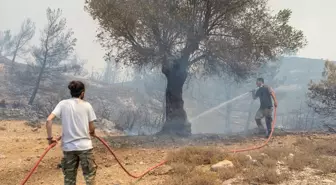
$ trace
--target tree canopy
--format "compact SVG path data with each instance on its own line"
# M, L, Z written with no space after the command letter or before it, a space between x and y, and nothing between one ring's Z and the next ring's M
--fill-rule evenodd
M279 11L277 14L273 15L267 6L267 0L126 0L86 0L86 9L94 19L98 21L100 28L97 36L103 46L107 51L106 57L114 56L126 64L140 66L150 65L160 67L167 79L166 100L166 122L163 130L169 130L173 132L180 130L190 132L190 125L187 120L183 107L182 88L187 76L191 74L212 75L226 74L238 79L245 79L255 72L260 65L285 54L294 53L305 45L306 41L302 32L289 25L289 19L291 15L291 11L287 9Z
M210 73L219 72L232 72L237 75L244 76L252 72L255 66L286 53L295 52L306 44L302 31L297 30L288 24L291 13L288 9L279 11L276 15L272 15L268 8L266 0L158 0L87 0L87 9L94 19L98 20L101 27L98 37L104 47L108 49L107 56L116 55L124 62L139 65L153 64L158 65L164 64L168 66L170 62L183 56L188 56L189 71L198 71Z
M308 98L309 96L309 106L313 108L314 108L315 111L321 115L326 116L335 116L336 114L336 65L335 63L330 61L326 61L324 70L323 75L324 79L318 82L310 82L309 87Z

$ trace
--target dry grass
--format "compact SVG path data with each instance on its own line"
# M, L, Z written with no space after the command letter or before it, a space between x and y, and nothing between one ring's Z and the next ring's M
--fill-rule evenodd
M319 170L321 170L317 173L320 175L323 174L323 175L332 173L336 173L336 160L334 159L324 157L319 159L315 162L315 166L314 167Z
M7 130L6 127L0 126L0 131L4 131Z
M289 155L289 154L294 152L294 150L290 148L282 148L284 147L274 148L269 147L262 150L262 152L268 156L270 158L276 160L281 160L285 157Z
M321 155L336 156L336 144L335 146L334 141L330 140L323 140L325 141L320 141L316 143L314 149L316 154L317 153Z
M244 175L244 180L250 183L255 183L259 184L261 183L276 184L280 183L289 179L289 175L288 173L284 173L278 174L277 173L275 168L269 168L262 166L254 166L249 167L243 175Z
M221 181L225 181L233 178L238 174L240 173L240 170L237 168L232 168L228 169L225 169L221 170L218 172L218 176Z
M292 146L282 147L268 147L260 151L253 151L253 153L228 154L218 148L208 147L189 147L178 150L169 154L168 159L169 163L173 169L170 179L164 184L169 184L176 185L181 184L192 185L206 185L219 184L216 182L222 182L237 177L242 177L243 181L250 183L263 184L263 183L274 184L278 184L290 179L290 173L286 169L292 170L291 173L295 173L295 171L301 171L308 167L318 170L318 174L323 174L336 173L336 160L331 157L336 155L336 146L334 146L332 140L311 140L300 137ZM222 169L217 172L210 172L210 166L225 159L230 161L234 164L233 168Z
M228 155L227 153L223 152L223 151L213 147L187 147L174 152L173 152L168 155L167 160L170 164L175 163L183 164L191 166L205 165L214 164L225 159Z
M214 185L218 184L217 177L217 175L213 173L209 172L205 172L194 171L181 175L175 175L170 178L165 184L174 185L182 185L180 184L187 185Z
M305 167L310 167L308 166L314 165L314 161L316 160L314 156L308 155L306 154L308 153L299 152L301 153L295 153L294 157L287 160L288 168L291 170L301 171L304 170Z

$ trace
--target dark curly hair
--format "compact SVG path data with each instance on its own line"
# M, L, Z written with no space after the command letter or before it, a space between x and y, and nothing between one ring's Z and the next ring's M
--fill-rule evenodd
M81 94L83 92L85 92L85 87L84 83L83 83L80 81L71 81L68 86L68 88L70 91L71 96L74 97L78 98Z

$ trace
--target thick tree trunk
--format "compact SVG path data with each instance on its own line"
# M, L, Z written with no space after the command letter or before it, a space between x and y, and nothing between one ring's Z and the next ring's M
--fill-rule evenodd
M166 120L164 126L159 134L169 134L183 136L189 136L191 133L191 125L187 118L186 110L185 112L184 107L184 103L182 95L183 91L183 86L186 80L187 76L186 66L183 66L183 62L175 62L174 66L173 66L167 70L162 70L167 79L167 85L165 94L166 104Z
M34 90L28 104L31 105L33 104L35 98L38 91L42 76L42 75L44 71L45 65L43 65L41 69L37 80L35 86Z

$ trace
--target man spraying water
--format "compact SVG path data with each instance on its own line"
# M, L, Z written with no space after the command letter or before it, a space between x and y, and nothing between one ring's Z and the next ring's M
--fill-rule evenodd
M277 107L277 101L275 95L275 94L272 88L264 84L264 79L262 78L258 78L256 82L256 84L258 88L253 90L252 91L252 95L253 99L259 98L260 100L260 107L257 112L255 116L256 123L258 127L259 133L261 134L265 133L265 129L261 123L261 119L265 117L266 126L267 128L266 133L266 137L268 138L271 132L272 128L272 119L273 121L272 115L273 111L273 107L272 98L274 102L274 107Z

